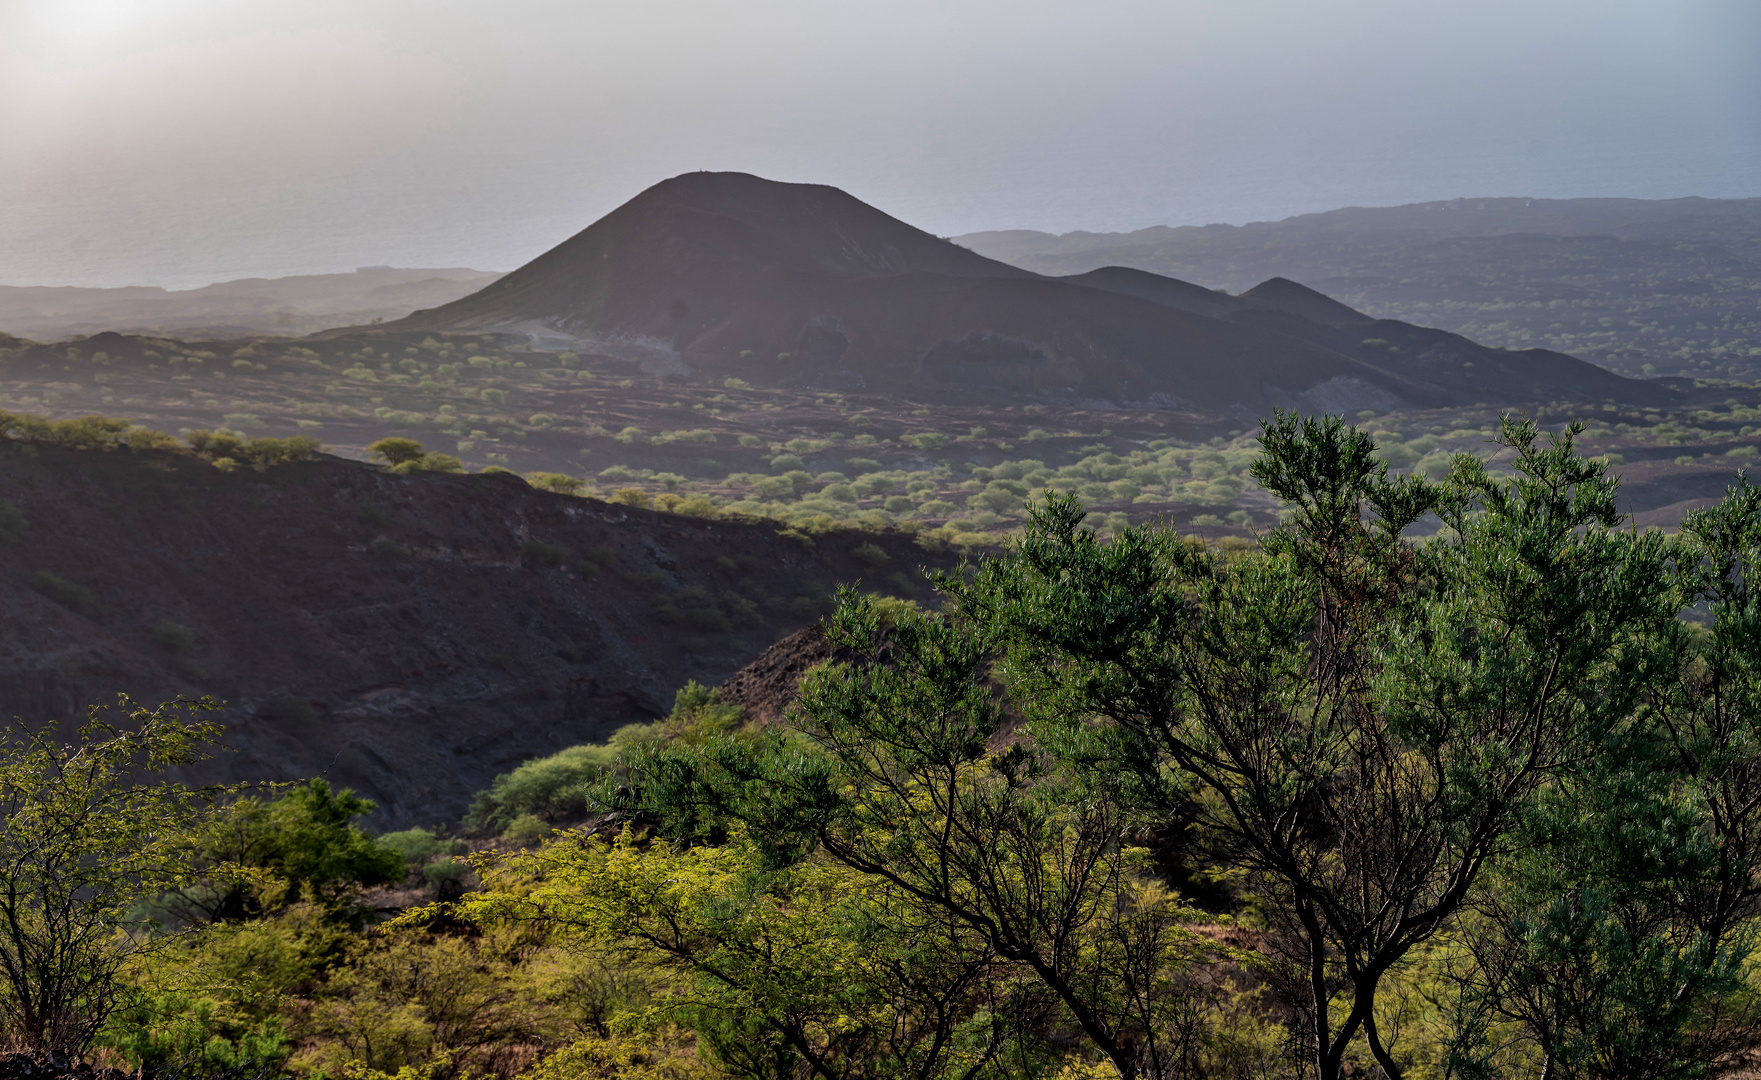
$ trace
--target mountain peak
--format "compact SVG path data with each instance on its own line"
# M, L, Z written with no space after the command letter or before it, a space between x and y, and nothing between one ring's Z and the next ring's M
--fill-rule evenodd
M1297 316L1306 320L1337 328L1356 326L1374 322L1373 318L1300 283L1278 276L1269 279L1241 294L1243 298L1254 301L1262 306Z
M1336 332L1371 322L1370 318L1297 283L1274 277L1239 299L1125 267L1108 268L1074 279L1055 279L997 262L911 226L831 186L777 182L746 174L699 172L661 181L553 249L476 294L381 328L381 332L504 332L557 347L624 360L655 374L991 401L1000 396L1258 413L1282 405L1361 409L1468 399L1655 394L1576 361L1561 357L1563 388L1518 379L1498 388L1464 385L1459 364L1445 382L1425 364L1395 363Z

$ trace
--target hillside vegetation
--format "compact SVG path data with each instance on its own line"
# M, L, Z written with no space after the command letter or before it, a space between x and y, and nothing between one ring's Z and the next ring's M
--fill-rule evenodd
M1754 1050L1761 885L1756 564L1761 558L1761 492L1741 484L1673 537L1626 528L1606 464L1580 455L1573 427L1551 437L1512 420L1498 434L1508 470L1458 456L1438 480L1389 473L1371 436L1340 421L1280 417L1264 426L1253 476L1288 512L1258 548L1223 550L1155 525L1098 537L1071 497L1041 503L1017 544L938 582L939 610L846 590L825 631L833 660L807 673L787 714L758 722L701 685L685 683L666 718L527 762L486 785L466 822L368 837L355 823L370 807L322 782L257 793L230 792L205 816L182 789L149 786L97 816L134 878L94 865L102 906L59 884L28 901L129 932L85 938L42 973L99 976L82 983L9 975L0 1002L11 1037L161 1074L290 1072L305 1077L935 1078L1024 1077L1684 1077L1734 1073ZM96 717L79 744L13 738L0 777L10 814L93 805L92 795L198 753L214 729L163 708L135 712L130 743ZM106 992L101 1023L51 1025L20 1002L75 1002ZM77 751L111 764L89 781L45 765ZM38 938L28 918L0 931L0 958ZM156 800L177 811L181 829L144 829ZM1427 512L1447 528L1422 542L1403 534ZM32 873L41 844L0 873Z
M1205 535L1245 534L1276 521L1275 504L1245 471L1256 450L1251 422L1236 414L998 402L959 404L886 396L649 375L614 357L543 351L493 336L341 337L300 341L192 342L107 334L51 347L12 339L0 346L0 407L65 416L117 412L163 431L222 430L251 438L315 437L344 455L367 458L369 445L388 437L414 439L427 451L458 458L465 469L510 468L557 490L690 513L759 516L811 530L831 527L896 528L958 544L984 543L1021 526L1025 496L1046 487L1078 493L1112 528L1169 514ZM1551 422L1585 418L1587 450L1616 456L1630 473L1625 508L1672 527L1685 509L1715 497L1743 457L1761 449L1756 419L1761 393L1750 386L1708 382L1685 386L1657 408L1538 403L1531 414ZM1501 410L1486 406L1451 410L1359 410L1396 467L1435 469L1455 450L1489 453Z

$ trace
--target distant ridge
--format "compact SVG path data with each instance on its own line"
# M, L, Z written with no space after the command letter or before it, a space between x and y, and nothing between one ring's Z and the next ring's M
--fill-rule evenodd
M382 327L383 332L489 332L517 334L543 346L601 353L640 363L649 373L963 399L1014 396L1037 400L1254 413L1281 406L1330 410L1569 400L1655 403L1671 396L1662 386L1627 380L1557 352L1503 353L1442 332L1375 320L1294 282L1274 279L1234 298L1163 276L1111 267L1070 278L1052 278L996 261L908 225L833 187L775 182L739 173L691 173L656 184L568 240L477 293Z
M1623 374L1666 375L1747 383L1761 379L1761 315L1753 301L1761 282L1761 199L1585 199L1471 198L1386 207L1353 207L1241 225L1160 226L1124 233L997 231L953 237L955 242L994 258L1047 275L1077 275L1124 267L1242 293L1275 276L1295 280L1376 316L1454 331L1495 346L1553 348Z
M33 286L0 286L0 332L44 342L103 331L226 338L259 335L305 335L339 326L402 317L416 309L441 303L472 293L501 276L497 273L461 268L413 269L369 265L350 273L230 280L192 289L170 290L157 287L94 288Z

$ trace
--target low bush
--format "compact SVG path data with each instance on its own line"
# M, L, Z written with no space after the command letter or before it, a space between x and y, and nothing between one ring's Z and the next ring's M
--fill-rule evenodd
M880 547L870 542L864 542L856 547L851 554L859 561L871 567L875 567L890 561L890 556Z
M109 450L128 445L127 437L133 426L129 420L92 415L63 421L56 421L29 414L18 414L0 411L0 436L17 441L53 445L76 450Z
M184 654L194 649L196 644L196 635L190 628L174 622L167 621L156 624L150 631L151 638L158 645L175 654Z
M429 829L413 828L408 830L383 834L376 839L380 846L394 850L403 855L410 869L414 871L438 856L457 856L465 854L468 849L464 841L439 837Z
M463 463L458 457L437 452L423 452L412 457L406 456L391 465L391 471L401 475L426 471L450 473L463 472ZM388 442L409 443L421 451L421 446L412 440L402 439L391 440L387 439L372 445L379 446Z
M0 498L0 544L15 545L20 543L28 531L29 523L26 517L12 501Z
M218 465L222 461L249 464L259 472L271 466L310 460L322 447L318 440L309 436L253 439L225 429L214 430L198 429L185 433L184 443L199 456Z
M29 581L33 588L59 603L72 608L84 609L96 605L97 593L88 587L60 576L45 568L32 573Z
M464 891L470 875L470 866L463 861L450 855L439 858L423 867L421 873L424 885L439 899L448 901L457 899Z
M566 474L540 471L527 474L526 479L533 487L568 495L576 494L582 486L584 481Z
M631 725L619 729L606 744L587 744L570 747L550 756L526 762L510 772L496 776L489 789L475 795L466 821L474 828L499 833L524 816L541 815L555 821L585 814L589 807L588 796L591 785L611 768L625 749L657 734L654 725Z
M568 555L566 549L534 537L526 539L521 545L521 554L522 564L529 568L560 565Z

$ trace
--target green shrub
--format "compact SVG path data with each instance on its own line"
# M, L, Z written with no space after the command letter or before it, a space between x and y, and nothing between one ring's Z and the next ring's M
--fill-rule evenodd
M587 744L570 747L544 758L535 759L495 778L489 789L475 795L467 819L474 827L500 832L522 816L542 814L554 820L587 813L589 788L617 761L620 753L650 731L649 725L631 725L621 729L605 744Z
M522 564L528 567L551 566L560 565L568 555L566 549L533 537L525 540L521 547Z
M676 693L673 708L663 726L664 733L667 738L693 745L701 744L711 738L734 730L740 724L741 712L740 707L723 703L718 689L707 687L689 679Z
M400 462L392 466L392 472L402 475L426 471L449 473L463 472L463 465L459 458L437 452L426 452L417 458Z
M521 845L530 845L536 843L551 834L554 830L550 825L532 814L527 814L513 820L503 832L503 836Z
M110 450L127 444L127 435L134 425L128 420L93 415L62 421L53 421L44 417L0 411L0 437L79 450L101 449Z
M28 531L29 523L26 517L12 501L0 498L0 544L13 545L20 543Z
M245 438L237 433L224 430L197 429L185 433L184 440L190 449L199 455L210 460L225 458L236 459L244 454Z
M705 495L694 495L682 499L671 508L674 513L701 518L714 518L719 516L720 508L714 500Z
M381 536L376 538L368 545L368 549L374 554L383 557L398 557L405 554L405 548L396 541L388 537Z
M29 583L40 592L65 606L84 609L96 604L97 594L90 588L62 577L45 568L32 574Z
M425 828L414 828L407 830L383 834L378 839L379 845L402 853L408 867L413 870L439 855L457 856L465 854L469 850L462 840L442 838Z
M870 542L863 542L852 551L852 555L858 560L872 567L878 566L890 561L890 556L880 547Z
M196 635L191 629L175 622L166 621L157 624L151 628L150 635L155 643L175 654L182 654L193 650L196 645Z
M422 868L423 883L435 894L442 899L455 898L462 893L470 871L468 864L451 856L444 856Z
M565 474L541 471L527 474L526 478L532 486L563 494L572 495L577 493L585 481Z
M306 894L333 904L358 887L371 887L404 879L408 867L402 852L380 844L353 824L353 819L373 812L375 804L348 791L334 792L325 780L316 779L267 804L253 797L242 798L222 826L209 840L208 856L216 861L271 870L276 881L255 886L273 893L259 898L266 904L288 903Z
M426 453L422 444L412 439L400 437L388 437L367 445L367 451L370 456L384 461L393 466L419 462Z
M243 459L249 461L257 471L263 471L271 465L289 464L308 460L321 449L321 442L309 436L293 436L285 438L267 438L246 440L240 449Z

